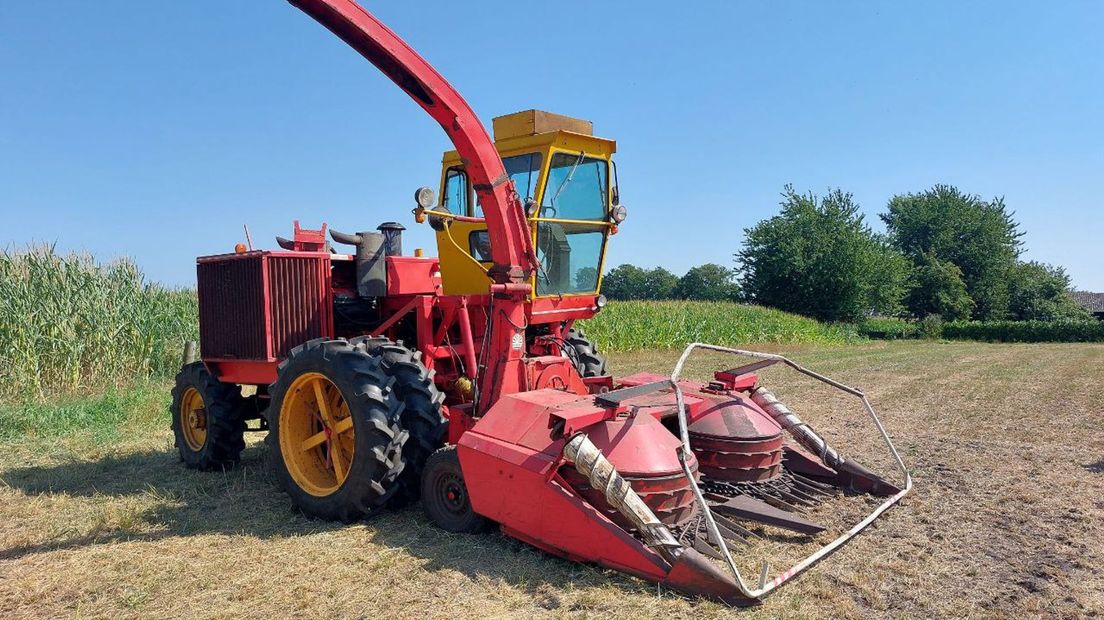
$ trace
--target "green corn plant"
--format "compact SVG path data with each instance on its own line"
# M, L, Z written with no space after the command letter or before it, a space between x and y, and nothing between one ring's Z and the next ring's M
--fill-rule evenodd
M731 346L768 343L773 344L843 344L862 340L853 326L825 324L809 318L764 307L726 302L684 301L614 301L594 318L579 324L601 349L625 351L658 348L680 348L695 341Z
M146 281L138 267L128 258L100 264L89 255L77 253L59 254L53 246L36 246L24 249L0 251L0 398L13 399L41 398L55 393L73 393L124 385L140 379L171 375L178 366L183 341L197 339L197 303L194 291L169 289Z

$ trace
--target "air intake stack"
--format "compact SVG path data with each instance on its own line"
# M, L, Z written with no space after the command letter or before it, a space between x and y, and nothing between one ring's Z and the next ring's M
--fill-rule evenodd
M347 234L331 229L330 234L335 242L356 247L355 257L357 293L360 297L380 297L385 295L387 291L386 270L386 236L379 232L362 231L355 234Z

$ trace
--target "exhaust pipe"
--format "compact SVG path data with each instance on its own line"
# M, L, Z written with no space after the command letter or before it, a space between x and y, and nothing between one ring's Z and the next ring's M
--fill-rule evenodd
M357 294L364 298L380 297L387 294L387 272L386 268L387 244L386 236L382 233L365 231L354 234L342 233L330 228L330 235L337 243L355 246L356 250L355 259Z

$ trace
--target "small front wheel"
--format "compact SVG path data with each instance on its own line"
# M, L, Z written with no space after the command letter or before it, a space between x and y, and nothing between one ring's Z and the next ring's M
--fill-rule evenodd
M421 497L424 511L433 523L447 531L455 533L476 533L485 529L490 524L488 520L473 511L454 445L439 449L433 453L426 462L421 481Z
M239 386L221 383L210 374L202 362L196 362L183 367L177 376L172 395L171 415L175 440L181 459L188 467L206 471L230 468L239 462L241 453L244 449L244 437L245 423L242 417L242 399Z

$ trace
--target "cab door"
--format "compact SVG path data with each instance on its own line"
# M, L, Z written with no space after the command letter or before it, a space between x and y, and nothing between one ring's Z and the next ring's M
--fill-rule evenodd
M444 225L436 233L443 288L445 295L476 295L489 293L490 281L485 272L492 266L486 223L449 220L444 220ZM444 171L439 209L453 214L471 217L473 212L471 204L473 195L467 175L461 166L453 166Z
M444 293L448 295L473 295L489 293L490 280L485 272L493 265L486 222L470 222L449 220L443 228L436 233ZM442 179L442 189L439 208L455 215L482 218L484 213L476 200L467 175L460 165L445 167ZM541 152L518 154L503 158L507 173L514 182L522 205L530 198L536 198L543 159Z

